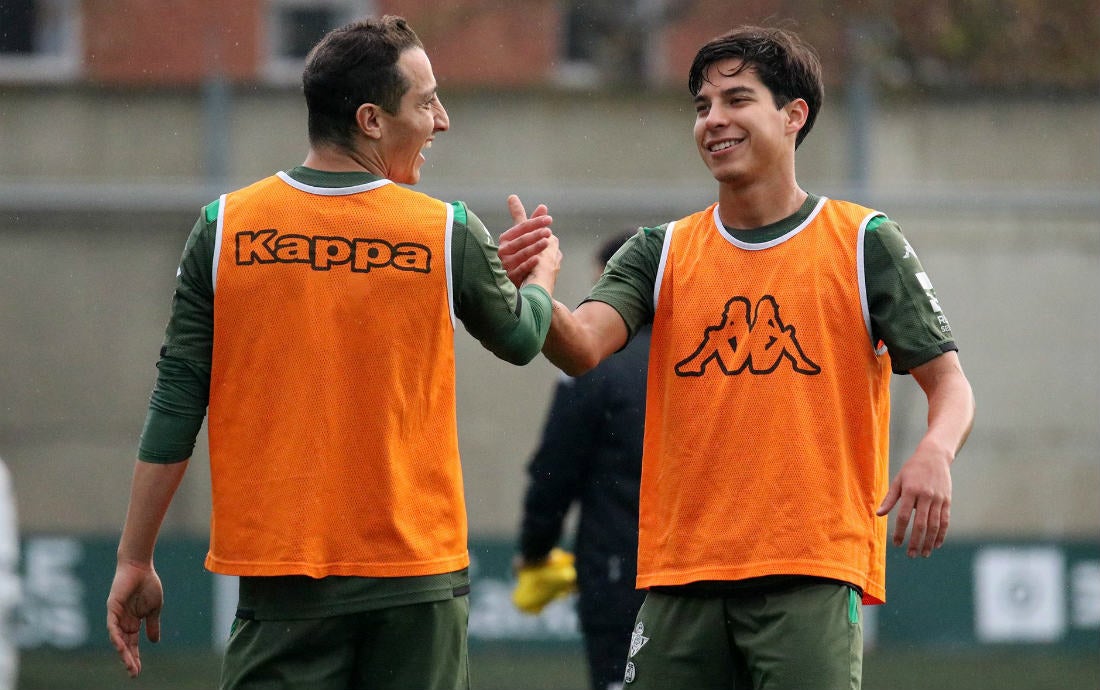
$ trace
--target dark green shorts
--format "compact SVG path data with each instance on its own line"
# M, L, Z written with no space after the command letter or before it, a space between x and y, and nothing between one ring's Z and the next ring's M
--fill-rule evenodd
M861 600L857 590L839 583L811 583L772 593L729 597L693 597L650 592L638 614L631 642L625 680L627 690L860 690L863 653Z
M235 620L224 659L220 686L222 690L351 690L361 688L376 690L469 690L467 629L469 614L469 596L461 596L448 600L385 608L338 616L300 620Z

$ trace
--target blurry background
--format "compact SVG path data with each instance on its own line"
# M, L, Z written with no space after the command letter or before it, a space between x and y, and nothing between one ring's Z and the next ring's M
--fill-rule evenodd
M600 2L537 0L261 0L162 2L135 0L0 0L0 455L11 468L20 522L23 592L16 628L25 688L93 687L92 667L111 665L105 688L123 681L102 632L103 610L135 452L181 250L201 206L222 193L301 162L306 152L305 111L298 81L304 54L323 31L367 13L405 15L427 46L453 126L430 149L420 189L443 199L465 199L496 234L507 228L506 194L549 204L565 257L557 296L575 304L589 288L589 257L604 233L676 219L713 202L716 186L694 152L687 66L700 43L742 22L793 27L818 48L827 74L826 106L797 158L803 189L880 208L900 223L935 283L979 404L976 427L954 470L955 497L948 548L919 564L891 554L888 604L870 615L867 687L1100 688L1100 258L1100 0L841 0L607 0ZM557 371L541 360L521 370L497 361L459 330L459 418L476 577L472 633L477 687L582 687L579 645L568 601L530 620L510 609L508 567L528 458L535 445ZM204 438L165 525L157 561L168 588L164 653L195 654L204 661L167 658L142 687L209 687L233 586L201 571L209 504ZM893 466L905 459L924 427L924 396L907 376L894 381Z

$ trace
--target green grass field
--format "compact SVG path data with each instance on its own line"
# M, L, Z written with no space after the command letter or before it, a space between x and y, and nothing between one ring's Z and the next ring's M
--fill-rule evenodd
M990 654L937 650L873 650L865 659L864 686L865 690L1100 690L1100 649L1094 653L1060 654L1013 650ZM19 690L209 690L216 688L219 662L217 655L175 652L163 646L153 648L147 645L143 650L145 669L138 679L130 680L110 649L100 653L32 650L22 654ZM587 690L583 659L578 649L551 653L520 653L503 648L473 650L470 658L474 690Z

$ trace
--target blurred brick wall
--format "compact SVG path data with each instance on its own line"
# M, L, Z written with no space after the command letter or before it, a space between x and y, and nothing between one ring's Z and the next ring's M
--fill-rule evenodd
M490 0L467 0L463 2L440 3L435 0L383 0L378 3L380 12L404 16L423 41L430 56L438 79L443 86L500 87L520 87L544 83L553 77L553 66L557 57L562 22L560 4L551 0L519 0L507 3Z
M155 2L144 0L86 0L83 4L83 35L86 76L93 83L131 86L160 85L191 85L200 83L205 74L217 69L234 80L251 80L257 73L264 22L258 0L234 0L230 2L215 0L198 0Z

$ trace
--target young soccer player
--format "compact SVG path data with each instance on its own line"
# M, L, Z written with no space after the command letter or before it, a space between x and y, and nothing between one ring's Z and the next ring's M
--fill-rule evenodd
M951 507L951 465L970 431L975 409L971 389L961 368L952 332L927 273L896 223L880 211L806 192L795 179L795 150L810 131L824 99L819 61L811 48L789 31L746 26L710 41L697 52L687 80L695 108L694 135L698 153L718 184L716 204L682 219L640 231L614 259L588 297L574 312L556 301L544 355L569 374L580 374L621 348L645 324L652 323L640 510L638 586L649 591L635 623L625 678L627 688L670 690L708 688L787 690L860 688L862 668L862 604L884 602L887 512L898 510L892 543L901 546L909 529L908 555L926 557L945 540ZM928 398L928 429L891 483L888 477L889 387L891 371L912 376ZM502 235L500 254L506 267L528 244L522 228ZM515 202L513 218L527 219L522 204Z

